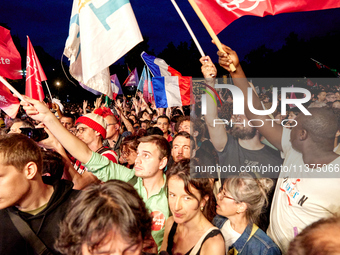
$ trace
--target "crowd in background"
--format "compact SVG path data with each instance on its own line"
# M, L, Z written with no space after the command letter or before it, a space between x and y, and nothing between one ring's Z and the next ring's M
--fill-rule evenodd
M298 107L290 106L283 115L279 106L272 115L277 124L286 123L284 128L275 127L276 134L265 127L257 129L248 125L212 125L214 117L242 124L252 117L246 109L246 115L233 115L233 96L230 91L218 91L223 103L215 105L207 98L209 109L207 115L201 115L200 97L196 96L194 105L159 109L154 102L146 103L140 91L133 98L120 97L106 106L99 97L93 104L84 100L82 104L65 103L59 104L43 103L27 98L15 120L1 112L0 167L0 213L2 220L0 231L0 254L35 254L36 249L49 250L53 254L138 254L142 253L194 254L339 254L338 241L334 240L339 233L339 219L335 217L340 208L337 192L338 178L311 178L301 175L296 178L279 172L269 177L250 173L238 173L226 176L214 173L197 173L196 166L236 165L239 170L242 166L280 166L303 162L319 162L323 166L340 167L336 154L340 154L338 143L339 129L338 119L340 104L339 87L325 84L311 89L312 99L303 106L312 111L313 120L306 118ZM232 60L238 71L232 74L235 84L241 88L246 85L236 79L245 77L236 55L228 47L229 60L220 52L220 65L227 69ZM19 215L43 244L37 248L19 230L13 215ZM210 60L201 58L202 72L206 79L217 70ZM271 91L264 91L258 95L258 102L262 101L261 107L270 109L272 101ZM9 177L9 166L15 166L17 176ZM310 157L316 153L312 148L318 148L318 156ZM1 180L12 177L12 183Z

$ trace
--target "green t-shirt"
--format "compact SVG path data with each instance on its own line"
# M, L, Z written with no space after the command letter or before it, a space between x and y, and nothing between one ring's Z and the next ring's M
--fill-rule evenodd
M163 174L164 182L163 186L158 193L153 195L148 198L146 189L143 185L143 179L140 177L138 177L134 187L143 200L147 208L153 216L152 231L152 235L157 245L159 250L163 240L165 223L166 220L169 216L170 212L168 204L167 193L165 185L166 179L165 174ZM88 169L91 172L100 180L105 182L109 180L114 179L121 180L127 182L133 178L135 171L118 164L114 163L106 158L106 157L94 152L93 152L90 160L85 165Z

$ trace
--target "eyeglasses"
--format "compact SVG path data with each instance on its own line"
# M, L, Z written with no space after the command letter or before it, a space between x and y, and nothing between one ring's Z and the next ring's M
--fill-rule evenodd
M221 200L224 198L230 199L236 201L235 199L231 197L226 195L225 192L225 191L222 186L221 188L220 186L219 190L219 194L223 195L222 196L222 199Z
M75 130L75 134L79 134L77 133L81 134L89 127L80 127Z
M130 155L130 151L121 151L121 155L124 156L129 156Z

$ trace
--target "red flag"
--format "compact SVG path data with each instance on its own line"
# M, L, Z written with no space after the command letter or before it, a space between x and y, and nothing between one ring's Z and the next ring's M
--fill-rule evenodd
M28 36L27 37L27 49L26 80L26 96L30 97L34 99L42 101L45 98L41 82L47 80L38 58L35 52L30 40Z
M0 83L0 108L8 115L12 118L15 118L18 112L20 105L18 98L13 96L9 89L1 82Z
M325 1L319 0L295 0L293 1L283 0L211 0L194 0L216 34L222 31L227 26L235 20L243 16L248 15L258 16L263 17L267 15L274 15L284 13L321 10L340 7L340 0L329 0Z
M14 44L9 30L5 29L5 28L0 26L0 75L7 78L12 79L20 79L22 78L21 69L21 57Z

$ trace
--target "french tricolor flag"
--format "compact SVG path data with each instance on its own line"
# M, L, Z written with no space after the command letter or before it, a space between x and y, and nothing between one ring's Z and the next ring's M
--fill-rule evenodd
M147 66L153 75L152 81L155 103L157 108L165 108L177 106L182 106L189 105L194 102L191 102L190 90L192 83L192 77L187 77L181 76L181 73L169 66L163 59L157 58L146 53L142 52L141 56Z

